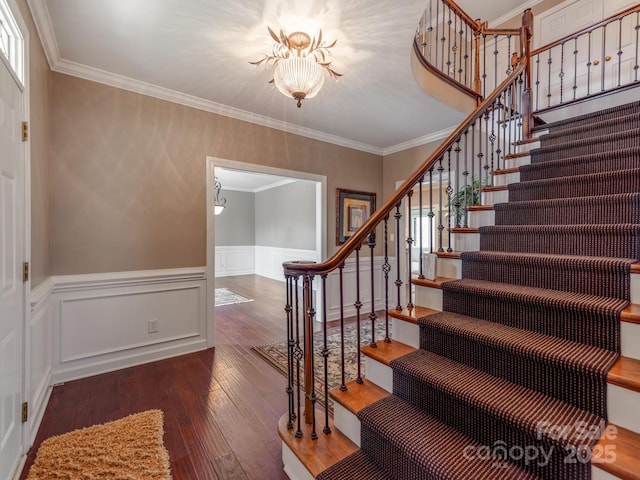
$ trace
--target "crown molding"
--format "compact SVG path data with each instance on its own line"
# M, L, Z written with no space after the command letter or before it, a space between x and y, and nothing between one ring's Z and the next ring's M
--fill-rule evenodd
M382 155L385 156L419 146L447 138L455 129L457 127L451 127L420 137L383 149Z
M521 15L526 9L531 8L536 5L542 2L542 0L528 0L523 4L504 14L498 18L490 22L489 28L495 28L517 16Z
M145 95L247 122L301 136L377 155L382 155L382 148L311 129L225 105L127 77L84 65L61 58L59 47L56 40L50 16L46 4L46 0L27 0L42 44L51 70L57 72Z

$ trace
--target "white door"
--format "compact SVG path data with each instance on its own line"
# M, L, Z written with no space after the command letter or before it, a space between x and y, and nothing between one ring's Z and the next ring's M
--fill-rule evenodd
M4 57L0 51L0 126L0 391L0 479L6 479L10 477L22 453L22 431L21 416L23 369L23 293L24 287L22 279L24 198L24 152L21 135L23 93L15 80Z

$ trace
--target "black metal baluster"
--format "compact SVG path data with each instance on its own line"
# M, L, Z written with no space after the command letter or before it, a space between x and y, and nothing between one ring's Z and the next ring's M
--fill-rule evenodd
M285 277L286 281L286 304L285 309L287 320L287 386L286 390L288 398L288 416L287 429L293 429L293 421L296 417L295 412L294 385L294 352L295 340L293 334L294 330L293 319L293 277L287 274Z
M384 274L385 280L385 337L384 341L388 343L390 342L389 331L389 274L391 270L391 266L389 262L388 253L388 228L389 214L384 219L384 262L382 268Z
M463 44L464 40L463 36L464 32L463 25L464 23L461 18L460 23L460 30L458 31L459 35L457 51L459 49L458 60L459 63L457 72L458 74L458 82L462 83L463 61Z
M403 283L401 279L401 266L400 243L400 221L402 217L401 210L400 212L401 205L399 202L396 206L396 211L394 217L396 220L396 239L395 237L396 251L397 277L395 283L397 290L397 300L396 311L402 311L401 300L401 288Z
M579 53L578 48L578 40L577 36L574 40L574 52L573 50L574 58L574 83L572 89L573 87L573 97L574 101L576 99L577 91L577 73L578 67L577 54Z
M601 66L602 64L601 71L601 91L605 91L605 78L606 70L605 66L606 58L606 30L607 26L605 23L602 30L603 31L602 36L602 41Z
M593 64L591 57L591 42L592 34L591 30L588 34L588 52L587 73L587 95L589 95L591 90L591 67Z
M443 164L443 157L438 158L438 166L437 170L439 175L439 203L438 236L439 245L438 252L444 252L443 243L443 233L444 229L443 220L443 173L444 169Z
M370 345L373 348L378 348L375 339L375 322L377 318L375 310L375 271L374 251L376 244L376 236L375 231L372 231L369 236L368 241L368 245L370 249L370 276L371 286L370 284L371 292L371 311L369 315L369 319L371 320L371 324L372 332L371 331L372 339Z
M305 340L305 345L309 345L311 352L307 352L307 356L310 360L310 367L305 373L310 373L311 380L308 376L305 379L306 382L310 382L311 390L308 396L311 403L312 415L312 426L311 439L316 440L318 437L316 430L316 412L315 407L317 399L315 391L315 364L314 335L313 328L315 316L315 310L313 306L313 275L307 274L303 283L304 295L304 302L306 305L306 311L309 318L309 323L305 322L305 336L308 336L308 344Z
M443 0L436 0L436 18L435 16L436 21L435 36L436 42L434 46L435 52L434 61L433 65L435 65L437 69L438 67L438 51L439 31L439 10L440 4Z
M455 224L456 228L460 228L461 224L460 222L462 217L466 214L466 202L463 204L461 204L461 199L459 194L460 190L460 154L461 150L460 143L460 138L457 139L456 145L454 150L456 155L455 182L455 191L456 195L455 196L456 200L454 205L455 207ZM460 208L464 206L464 210L462 210L462 216Z
M453 189L451 183L451 149L448 149L447 154L448 166L447 168L448 172L448 177L447 186L446 190L448 203L447 202L448 216L448 245L447 252L452 252L453 250L451 246L452 242L451 233L451 228L452 222L451 215L452 211L451 198L453 193Z
M322 294L323 318L322 322L323 326L323 347L322 354L323 358L324 380L324 404L325 406L329 405L328 386L329 381L328 376L328 361L329 353L327 341L327 297L326 293L327 287L326 282L327 274L321 274L322 284ZM331 434L331 429L329 425L329 409L325 407L325 425L323 429L323 434Z
M431 62L431 54L433 42L432 39L433 28L432 21L432 6L433 0L429 0L429 17L428 38L428 60L430 64ZM436 0L439 1L441 0Z
M497 169L506 168L506 164L503 158L501 157L503 150L501 131L504 123L501 118L503 106L501 100L501 96L498 96L496 100L495 107L497 111L497 148L496 152L497 160Z
M469 27L465 22L465 29L464 27L465 32L464 47L465 52L464 59L465 63L464 70L464 84L469 88L471 83L470 80L471 76L469 75L474 65L469 66L468 41L469 35L468 31Z
M639 45L640 41L639 37L640 33L640 12L636 12L636 23L635 30L636 34L635 47L635 53L634 76L634 80L638 82L638 70L640 69L639 62Z
M362 304L360 298L360 254L361 246L359 245L355 248L356 254L356 301L354 305L356 312L356 321L357 343L356 350L357 348L357 374L356 383L361 384L363 383L361 372L361 353L360 349L361 345L361 312Z
M452 22L451 17L451 9L449 6L448 9L447 35L447 76L453 76L455 79L455 69L453 75L451 75L451 50L452 52L451 45L451 26ZM455 35L454 38L455 41Z
M469 205L468 190L469 173L468 164L468 128L464 133L464 172L463 170L464 184L463 197L464 205ZM466 207L464 213L464 218L463 227L466 228L468 227L468 210Z
M430 196L429 205L429 215L428 213L429 221L429 249L430 253L433 253L433 221L435 214L433 208L433 166L429 170L429 198Z
M296 382L297 386L296 390L297 394L297 430L295 434L295 438L303 438L303 433L301 429L301 412L302 412L300 391L302 387L300 369L300 362L304 357L304 353L300 347L299 316L299 286L298 284L299 278L295 276L295 281L294 285L295 289L295 314L296 336L294 356L296 361Z
M495 90L497 87L499 83L498 78L498 56L499 54L497 40L498 36L499 35L495 34L493 35L494 41L494 53L493 51L494 59L494 85L493 89Z
M619 18L619 30L618 49L617 53L618 57L618 79L617 86L621 86L621 60L623 52L622 49L622 34L623 22L623 18Z
M345 264L344 265L344 261L339 267L339 285L340 307L340 326L341 366L341 380L340 391L347 391L347 387L345 383L345 352L344 329L344 300L343 277L343 272Z
M486 97L486 83L487 73L486 59L487 55L486 52L487 48L486 43L487 34L482 34L483 40L483 47L482 51L483 55L483 67L482 72L483 70L482 77L483 81L482 82L483 97Z
M536 87L536 110L540 109L539 108L540 88L539 89L540 83L540 54L537 54L536 57L536 83L535 81Z
M562 42L561 45L560 66L560 71L559 75L560 81L560 102L558 103L562 104L563 102L564 73L564 50L565 42Z
M406 241L408 248L408 284L407 282L408 290L408 299L407 308L410 313L414 306L412 302L412 281L411 283L412 275L412 247L413 241L411 224L412 214L411 200L414 192L411 189L407 194L407 204L408 212L407 221L408 235Z
M419 245L419 279L424 279L423 268L423 221L422 223L423 215L423 188L424 176L422 176L419 181Z
M475 122L471 124L471 174L472 194L475 198L476 194L482 200L483 193L481 188L482 186L482 180L480 174L479 176L478 187L479 191L476 191L475 180L475 164L476 160L475 149L475 141L476 133Z
M552 57L551 55L552 49L549 49L549 55L547 63L548 65L548 83L547 102L547 106L548 108L551 104L551 73Z
M440 38L441 46L441 64L439 68L441 72L444 72L445 58L445 48L446 34L445 30L446 22L446 13L445 8L449 7L443 3L442 14L442 37Z

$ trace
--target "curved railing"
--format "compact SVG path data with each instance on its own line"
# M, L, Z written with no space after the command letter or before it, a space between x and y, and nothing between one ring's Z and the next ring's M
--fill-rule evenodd
M640 3L531 52L531 71L534 78L532 89L535 111L542 112L602 95L608 94L636 86L639 79L640 61Z
M414 43L414 49L423 66L432 73L463 92L473 97L482 98L497 87L500 82L510 74L520 55L520 29L489 29L487 22L472 19L452 0L428 0L428 4L418 25Z
M422 255L450 252L453 248L451 233L468 225L468 206L481 204L487 188L491 186L493 172L504 168L504 156L511 151L512 145L522 139L524 99L528 89L525 60L518 60L510 74L399 188L329 260L319 263L285 262L288 360L289 428L296 428L296 436L302 436L301 411L305 416L305 422L313 425L312 438L316 437L315 404L321 397L326 406L329 402L327 377L329 358L340 364L341 374L340 389L346 390L348 377L345 373L345 320L344 308L346 304L343 272L348 260L355 282L354 306L356 365L355 382L362 383L360 352L362 337L361 328L371 326L371 340L366 343L376 349L378 340L390 342L388 305L395 303L395 310L403 310L403 303L410 312L414 307L410 285L414 262L419 277L424 278ZM330 350L327 341L327 290L329 275L339 293L341 342L337 350ZM377 287L384 291L384 313L376 312L376 289L374 255L377 243L376 229L381 230L384 259L382 266L384 281ZM417 194L421 226L427 224L425 236L422 228L414 228L410 220L403 226L402 219L417 209L412 197ZM403 278L401 263L403 259L399 240L406 232L408 276ZM313 332L319 301L322 305L321 332ZM369 264L365 270L361 265L362 245L369 249ZM418 258L412 258L412 248L418 238L420 243ZM324 433L330 433L328 409L325 409ZM395 262L390 239L390 232L395 234ZM317 334L322 339L314 354L314 338ZM320 282L319 300L315 300L315 282ZM383 335L376 334L376 325L383 327ZM323 382L325 387L315 388Z

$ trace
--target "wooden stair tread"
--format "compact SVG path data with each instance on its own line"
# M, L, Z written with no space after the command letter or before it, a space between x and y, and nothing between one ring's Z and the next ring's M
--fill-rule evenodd
M452 227L454 228L450 228L450 232L453 233L470 234L479 233L479 228L463 227Z
M513 173L518 173L519 171L519 167L513 167L509 168L496 170L493 171L493 175L505 175Z
M620 357L609 371L607 375L607 383L615 385L638 392L640 392L640 360L626 357ZM640 449L640 444L638 446Z
M333 426L333 420L329 418L329 425L332 432L327 435L322 432L321 422L317 422L316 429L318 436L316 440L311 439L311 425L306 425L301 418L302 424L303 438L295 438L296 426L292 430L287 429L288 413L285 413L278 422L278 432L280 437L297 457L314 478L320 473L357 450L358 446ZM316 409L316 419L324 418L324 412Z
M412 279L412 283L416 285L432 288L436 288L441 289L442 283L449 281L456 280L456 278L446 277L436 277L436 280L421 279L417 278ZM422 308L421 306L416 308Z
M621 313L621 318L620 316L621 321L624 321L632 323L640 324L640 304L629 304Z
M383 364L388 366L391 361L412 352L416 350L415 348L397 341L393 341L389 343L383 341L379 341L376 348L374 348L368 345L361 347L361 351L367 356Z
M454 259L460 259L461 257L461 252L436 252L437 258Z
M640 273L640 262L634 264L633 265L632 263L630 271L632 274L635 273Z
M365 378L362 384L357 383L354 379L346 384L347 390L342 392L339 387L330 390L329 394L331 398L355 415L365 407L391 394Z
M516 153L508 154L503 156L503 159L507 160L508 159L514 159L519 158L526 157L530 155L530 152L518 152Z
M491 205L472 205L474 206L469 206L467 207L467 211L493 211L495 206Z
M616 426L608 423L605 431L592 450L592 464L596 467L620 478L632 480L640 480L640 458L637 453L640 449L640 435L624 428Z
M525 145L527 144L539 142L539 139L534 137L531 138L517 141L512 143L515 146Z
M504 191L508 190L508 188L505 184L505 186L492 186L482 187L481 191L484 192L489 192Z
M405 308L401 311L393 309L389 309L388 313L392 317L408 322L415 324L417 324L417 319L421 318L425 316L433 314L439 311L428 308L419 306L415 306L411 311ZM412 283L417 284L417 283L412 280Z

